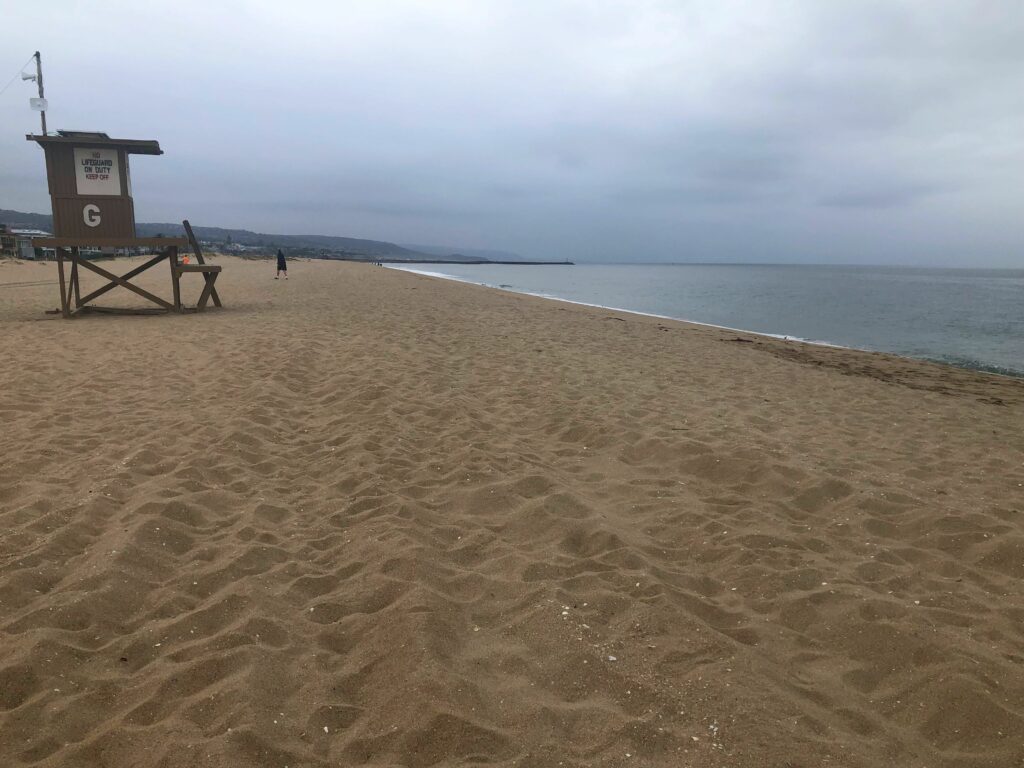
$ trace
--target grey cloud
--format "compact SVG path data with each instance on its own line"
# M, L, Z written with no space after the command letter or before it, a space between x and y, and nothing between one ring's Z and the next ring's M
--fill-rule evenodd
M820 197L821 204L826 206L860 208L875 208L882 209L909 205L919 201L923 198L942 191L939 187L922 184L895 185L890 182L880 181L876 184L866 187L842 190Z
M610 192L608 198L611 202L637 207L648 207L653 208L686 206L692 208L715 208L725 206L740 206L746 204L767 204L775 197L772 189L752 184L739 184L695 181L691 183L671 185L620 186Z
M552 0L454 2L407 0L212 3L110 0L103 9L117 53L79 43L94 11L70 0L5 7L5 23L34 32L30 47L43 50L53 127L94 128L131 138L159 138L167 154L132 163L138 217L287 232L323 233L518 251L531 255L585 259L818 260L907 263L1020 265L1019 180L1024 168L1024 6L1018 3L893 0L795 0L785 3L730 0L616 0L606 3ZM0 98L0 208L48 209L41 152L22 137L38 125L24 103L30 94L19 82ZM0 81L32 53L7 46L0 53Z

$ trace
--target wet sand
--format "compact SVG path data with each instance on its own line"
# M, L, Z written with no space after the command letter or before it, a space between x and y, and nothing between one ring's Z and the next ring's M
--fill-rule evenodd
M883 355L820 347L527 297L365 265L293 261L290 281L274 281L272 263L221 259L224 308L199 315L62 319L42 313L58 304L54 264L0 264L0 766L336 766L343 765L1019 767L1024 759L1024 382ZM167 295L170 281L162 271L146 282ZM113 292L109 304L138 305L138 299Z

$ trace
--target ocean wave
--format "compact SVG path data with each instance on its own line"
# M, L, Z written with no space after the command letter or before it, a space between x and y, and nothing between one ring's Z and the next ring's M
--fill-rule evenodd
M972 358L954 355L942 355L938 356L922 356L923 359L938 363L950 365L975 371L1017 378L1024 378L1024 369L1016 369L1003 366L988 364Z

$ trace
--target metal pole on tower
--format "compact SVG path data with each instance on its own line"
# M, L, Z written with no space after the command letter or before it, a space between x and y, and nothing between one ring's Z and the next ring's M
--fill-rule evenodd
M39 51L35 51L34 57L36 60L38 93L41 100L44 99L44 90L43 77L41 65L41 56ZM41 117L42 135L47 135L46 118L45 109L41 111Z

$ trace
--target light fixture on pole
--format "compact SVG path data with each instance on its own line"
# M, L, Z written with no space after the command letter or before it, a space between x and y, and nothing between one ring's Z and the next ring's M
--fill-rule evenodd
M30 98L30 108L41 113L42 136L47 135L46 122L46 110L48 105L44 95L43 77L41 66L41 57L40 52L36 51L33 56L36 61L36 73L33 74L21 72L21 80L35 82L38 88L38 97Z

